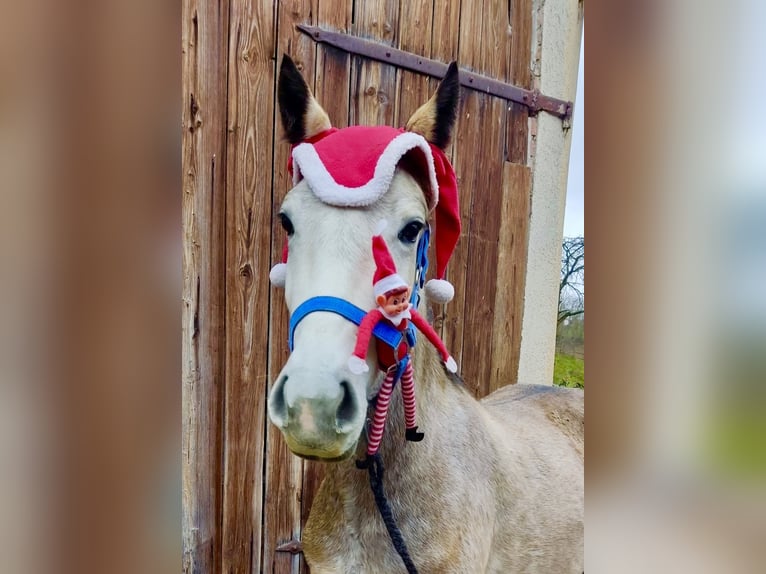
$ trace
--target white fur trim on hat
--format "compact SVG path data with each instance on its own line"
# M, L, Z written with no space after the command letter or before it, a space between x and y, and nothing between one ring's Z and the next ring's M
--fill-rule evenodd
M394 273L387 276L375 283L373 287L375 298L399 287L408 287L408 285L400 275Z
M429 301L434 303L443 304L447 303L453 299L454 295L454 288L451 283L445 280L435 279L431 279L425 285L425 293Z
M269 279L273 286L278 287L284 287L286 280L286 271L287 265L284 263L276 263L271 269L269 275Z
M296 185L302 178L306 179L312 192L324 203L338 206L359 207L373 204L388 191L397 166L402 157L410 150L417 148L423 152L427 162L429 180L432 192L429 207L435 206L438 201L438 186L432 152L429 144L421 135L411 132L406 132L392 139L378 159L372 179L362 186L351 188L338 184L327 170L311 143L302 143L296 146L292 152L293 162L293 184Z

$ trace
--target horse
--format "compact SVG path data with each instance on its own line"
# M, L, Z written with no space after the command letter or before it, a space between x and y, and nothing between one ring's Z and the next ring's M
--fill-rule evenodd
M583 490L584 398L581 390L510 383L478 401L468 392L459 377L448 372L433 347L423 343L412 348L420 428L425 431L425 439L419 443L405 442L403 408L398 386L393 395L380 454L386 465L384 488L409 553L419 573L528 573L563 574L583 572ZM374 501L365 473L354 465L365 453L364 429L369 403L383 377L374 367L362 375L352 374L346 365L354 347L357 325L334 313L317 311L306 316L295 329L294 346L268 397L268 416L295 455L327 463L326 475L315 498L302 538L303 554L313 574L370 574L406 572L403 562L395 550ZM401 277L414 278L416 271L416 245L401 233L411 222L428 222L427 179L405 164L396 167L389 189L376 202L360 207L337 207L320 200L304 179L287 192L279 214L288 235L288 252L284 298L291 315L302 302L321 295L341 298L365 311L375 307L371 285L374 267L369 246L374 227L383 218L389 223L384 234ZM277 96L286 140L295 145L331 128L330 121L290 58L284 55L280 69ZM444 149L447 145L459 104L457 67L453 64L432 97L412 115L405 129ZM429 305L424 297L418 308L425 314ZM374 365L374 344L367 359Z

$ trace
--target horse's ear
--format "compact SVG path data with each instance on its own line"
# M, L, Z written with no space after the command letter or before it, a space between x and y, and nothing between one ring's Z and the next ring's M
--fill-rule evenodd
M307 84L291 58L286 53L282 59L278 83L278 100L282 124L289 143L296 144L330 128L331 124L327 114L314 98Z
M424 136L426 140L444 150L449 143L452 131L457 115L459 100L459 86L460 86L457 63L453 61L449 66L445 76L431 99L415 111L406 124L406 129Z

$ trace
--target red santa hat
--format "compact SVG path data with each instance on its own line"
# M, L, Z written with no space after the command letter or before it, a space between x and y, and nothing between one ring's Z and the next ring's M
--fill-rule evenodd
M288 167L292 171L294 185L305 178L310 189L319 199L327 204L346 207L357 207L370 205L379 199L389 190L396 168L405 155L412 158L411 164L422 170L429 184L425 191L428 208L434 210L435 218L434 240L436 255L436 279L428 282L425 287L427 296L432 302L447 303L454 295L454 289L444 278L445 271L460 234L460 222L456 176L448 159L442 150L428 142L419 134L385 126L354 126L338 130L334 128L320 133L294 147ZM287 249L280 263L273 268L270 275L273 285L282 286L286 278Z

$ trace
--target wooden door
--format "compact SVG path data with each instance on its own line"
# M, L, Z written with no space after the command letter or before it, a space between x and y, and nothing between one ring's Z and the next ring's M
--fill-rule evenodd
M336 127L366 123L402 126L413 111L430 97L439 80L318 44L295 28L300 23L363 37L446 63L457 58L460 67L526 88L531 88L532 0L491 1L293 0L260 3L254 0L183 1L183 171L184 265L183 322L183 420L184 572L306 572L300 556L274 551L278 545L299 538L322 474L322 465L295 458L266 418L266 398L272 381L287 359L287 315L281 291L270 287L267 272L280 256L283 236L275 217L290 183L287 167L289 146L282 138L275 101L277 63L285 52L292 56ZM463 232L447 273L456 290L455 301L435 310L435 323L459 365L467 386L479 397L515 380L518 368L525 275L530 185L528 162L529 121L527 107L465 88L450 154L458 176Z

